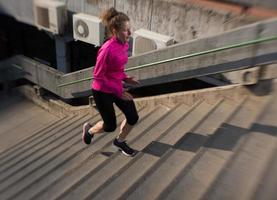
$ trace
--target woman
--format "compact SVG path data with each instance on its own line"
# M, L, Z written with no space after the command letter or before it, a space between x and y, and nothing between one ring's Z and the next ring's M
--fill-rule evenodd
M117 11L112 7L103 14L102 19L103 24L106 26L110 36L111 36L109 40L105 42L98 52L96 64L94 68L93 75L94 79L92 83L92 90L95 103L98 110L103 120L92 126L88 123L84 123L82 138L84 143L90 144L95 134L105 132L113 132L116 128L116 118L113 103L115 103L124 114L125 118L121 124L119 133L112 143L127 156L132 156L135 154L134 150L127 145L125 141L126 137L138 120L139 118L133 99L131 94L123 90L123 82L133 85L140 83L132 77L128 77L124 72L125 65L128 60L128 43L131 33L130 29L129 18L126 14Z

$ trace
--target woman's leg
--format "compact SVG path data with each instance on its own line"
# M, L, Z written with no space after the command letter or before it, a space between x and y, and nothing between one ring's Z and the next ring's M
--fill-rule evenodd
M138 121L138 114L135 105L133 101L126 101L117 98L115 101L115 103L120 109L124 114L126 118L123 121L121 124L119 133L117 137L113 142L113 144L121 150L124 155L129 156L133 156L136 154L135 150L130 147L126 144L125 139L132 129L134 124Z
M103 127L104 123L103 121L100 121L98 122L88 130L89 134L93 135L94 134L101 133L105 132L104 131Z
M116 128L116 118L115 111L113 105L114 99L114 95L97 91L93 90L93 94L95 103L98 110L101 116L102 120L95 124L90 130L90 131L93 135L95 133L110 132L114 131Z
M123 140L124 142L127 136L130 132L132 130L133 126L128 124L126 119L124 119L121 124L119 134L117 136L118 141L122 142Z
M118 140L120 141L124 141L132 129L133 127L133 125L135 125L139 118L134 102L135 101L126 101L121 99L117 99L115 102L115 103L120 109L124 114L126 119L123 120L121 124L119 133L117 137Z
M116 128L116 118L114 109L113 104L113 99L114 99L113 95L93 90L93 94L96 105L97 108L102 118L102 120L98 122L93 126L92 127L89 123L85 123L83 126L83 131L82 138L85 144L90 144L94 134L106 132L111 132L115 130Z

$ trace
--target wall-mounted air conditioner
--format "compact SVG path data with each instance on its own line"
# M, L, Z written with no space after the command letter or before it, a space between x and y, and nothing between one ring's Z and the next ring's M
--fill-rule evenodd
M150 51L163 48L170 45L174 44L174 42L173 38L168 36L164 35L158 33L143 29L139 29L133 33L133 46L132 55L136 55Z
M40 29L46 30L55 34L63 34L65 30L65 28L67 21L67 11L66 4L63 2L52 0L34 0L33 3L34 17L35 25Z
M73 36L75 40L79 40L88 43L98 46L99 46L104 42L105 34L105 28L103 24L101 22L100 18L86 14L83 13L73 14Z

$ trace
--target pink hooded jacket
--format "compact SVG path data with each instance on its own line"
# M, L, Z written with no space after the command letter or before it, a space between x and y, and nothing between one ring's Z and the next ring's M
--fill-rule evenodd
M127 76L124 71L126 63L128 62L128 43L122 44L116 37L112 37L112 38L105 42L98 52L96 64L93 71L93 75L94 79L92 83L92 89L99 91L105 92L106 93L110 93L114 94L119 97L122 97L123 89L123 84L122 82Z

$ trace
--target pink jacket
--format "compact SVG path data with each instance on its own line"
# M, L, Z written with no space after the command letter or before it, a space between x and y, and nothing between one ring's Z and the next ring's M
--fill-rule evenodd
M125 66L128 60L128 43L123 44L114 37L113 37L106 42L105 42L98 52L96 64L93 71L93 75L94 79L92 83L92 88L95 90L114 94L119 97L121 97L123 92L123 84L122 82L127 76L124 71Z

